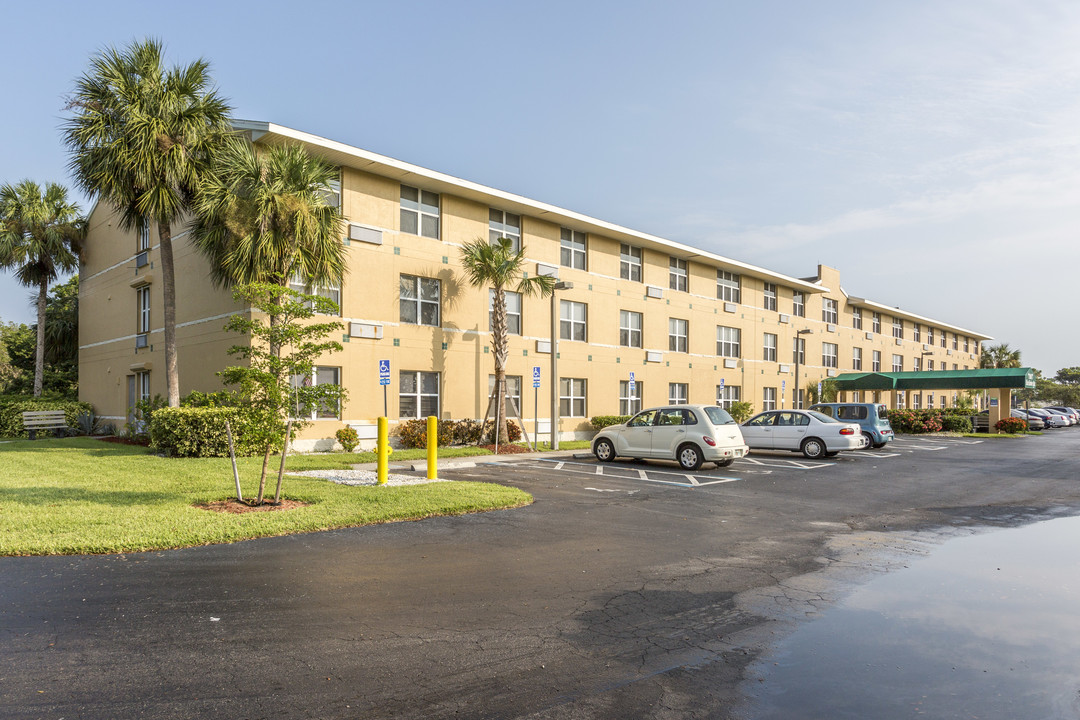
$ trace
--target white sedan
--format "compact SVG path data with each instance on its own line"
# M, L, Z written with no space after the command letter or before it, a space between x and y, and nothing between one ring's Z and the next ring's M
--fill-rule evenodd
M774 410L760 413L744 423L741 428L744 439L750 448L756 450L787 450L801 453L808 458L831 457L844 450L854 450L864 447L868 443L858 424L842 422L816 411L794 410Z

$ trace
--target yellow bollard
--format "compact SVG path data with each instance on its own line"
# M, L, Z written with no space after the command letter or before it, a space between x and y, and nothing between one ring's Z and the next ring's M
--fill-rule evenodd
M438 441L437 432L438 432L436 416L428 416L427 421L427 479L432 480L437 479L437 453Z
M388 419L380 416L377 420L377 483L384 486L387 482L388 470L388 458L391 451L389 447L388 438Z

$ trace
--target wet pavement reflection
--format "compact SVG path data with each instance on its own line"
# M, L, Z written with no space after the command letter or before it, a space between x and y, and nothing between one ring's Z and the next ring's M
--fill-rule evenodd
M1016 528L951 539L902 570L875 579L780 643L751 669L749 684L754 699L746 718L860 718L1078 718L1080 712L1080 518L1063 518Z

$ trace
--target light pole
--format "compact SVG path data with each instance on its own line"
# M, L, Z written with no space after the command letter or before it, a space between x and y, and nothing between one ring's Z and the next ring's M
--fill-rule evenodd
M812 334L812 329L803 329L796 332L794 353L795 357L795 370L794 405L795 409L800 409L799 382L799 372L801 352L802 349L800 341L802 335Z
M554 286L551 295L551 339L550 343L551 363L551 450L558 450L559 390L559 380L557 366L558 355L559 321L558 308L555 291L573 289L573 282L557 281Z

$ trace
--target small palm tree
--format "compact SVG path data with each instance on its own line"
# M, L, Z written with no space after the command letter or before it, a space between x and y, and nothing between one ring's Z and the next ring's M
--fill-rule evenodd
M549 296L554 290L555 278L548 276L523 277L523 268L526 261L526 252L524 247L515 252L511 239L503 237L493 242L481 238L465 243L460 252L466 277L473 287L492 287L494 291L492 329L492 349L495 360L495 383L489 401L489 410L494 404L498 443L506 441L506 425L502 417L502 399L505 394L505 376L508 353L508 332L505 290L511 288L525 296Z
M57 279L60 274L77 271L86 226L78 205L68 200L66 188L54 183L47 184L44 189L28 179L16 185L5 184L0 189L0 267L14 270L16 276L23 285L37 288L37 339L33 393L38 398L42 393L46 347L46 308L49 284Z
M1017 368L1021 367L1021 350L1012 350L1006 342L1000 344L984 348L980 358L980 367L985 368Z
M71 153L70 167L80 187L92 196L102 198L117 209L122 227L132 231L148 221L158 226L162 275L165 358L168 404L173 407L180 404L175 332L176 295L172 239L173 227L189 209L192 197L206 171L213 152L230 129L228 122L229 105L213 90L208 63L200 59L184 67L164 68L162 43L146 39L121 52L110 48L92 58L89 71L78 80L69 108L77 113L65 125L64 140Z

